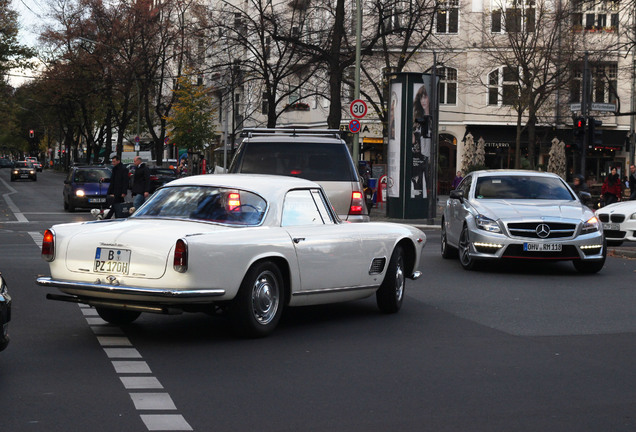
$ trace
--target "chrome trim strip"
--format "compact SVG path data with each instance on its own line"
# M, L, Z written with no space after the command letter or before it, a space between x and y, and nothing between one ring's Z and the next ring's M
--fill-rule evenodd
M292 296L302 296L318 294L328 294L342 292L364 290L375 289L379 288L376 286L367 286L363 287L351 287L333 288L317 290L304 291L296 292L292 293Z
M182 290L175 289L153 288L145 288L126 286L120 286L92 283L69 282L53 280L49 277L39 277L36 281L39 286L52 287L63 289L81 290L113 294L119 294L141 296L151 296L160 298L195 299L199 299L207 297L219 297L227 292L223 289Z

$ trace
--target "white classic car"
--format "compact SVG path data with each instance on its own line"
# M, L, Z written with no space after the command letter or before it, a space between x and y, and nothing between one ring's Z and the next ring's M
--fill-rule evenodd
M621 245L625 241L636 241L636 201L624 201L605 206L595 211L597 217L603 225L603 230L608 244L615 246Z
M39 277L36 282L41 286L57 288L65 294L47 294L50 299L82 303L94 306L101 317L110 323L123 324L132 322L143 312L165 313L227 311L235 329L242 335L253 337L264 336L272 332L279 320L284 307L339 302L365 298L375 294L380 310L386 313L398 312L404 299L405 278L417 279L419 262L426 238L423 232L410 226L391 223L346 223L339 220L319 185L303 179L262 175L216 174L187 177L171 182L159 190L128 218L56 225L45 232L41 256L49 262L51 277Z

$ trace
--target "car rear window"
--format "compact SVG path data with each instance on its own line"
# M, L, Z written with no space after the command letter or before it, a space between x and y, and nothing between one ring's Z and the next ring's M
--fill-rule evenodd
M557 178L551 177L529 176L487 176L478 178L475 191L475 197L478 199L531 199L554 200L571 200L575 199L562 181Z
M251 226L260 224L264 216L267 206L266 201L256 194L242 190L219 187L187 186L176 186L160 189L131 216L135 218L173 218L212 222L233 225Z
M358 181L350 162L351 158L345 145L325 143L279 142L246 142L242 147L231 167L229 172L238 173L269 174L299 177L313 181Z

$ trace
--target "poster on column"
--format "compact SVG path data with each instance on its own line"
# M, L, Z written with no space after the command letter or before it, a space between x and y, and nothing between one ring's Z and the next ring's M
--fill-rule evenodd
M429 193L428 188L430 184L432 131L430 108L430 101L428 90L430 87L430 76L423 76L423 83L416 83L413 87L413 108L412 139L411 141L412 147L411 189L410 194L410 198L427 198Z
M388 173L387 184L387 191L388 197L396 198L400 196L400 178L401 172L400 167L401 151L402 115L402 83L392 83L390 91L390 101L388 135L388 150L387 154L388 164L387 169Z

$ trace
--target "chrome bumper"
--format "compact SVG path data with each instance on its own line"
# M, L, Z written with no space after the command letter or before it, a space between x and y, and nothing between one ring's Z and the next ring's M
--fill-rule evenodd
M180 300L196 300L196 302L212 301L217 297L223 296L226 292L224 289L206 289L186 290L163 288L147 288L97 283L88 283L61 281L53 280L49 277L41 277L36 280L37 285L56 288L67 291L78 291L91 292L110 295L121 295L135 297L139 296L155 298L158 301L163 301L171 299ZM83 294L76 294L81 296Z

